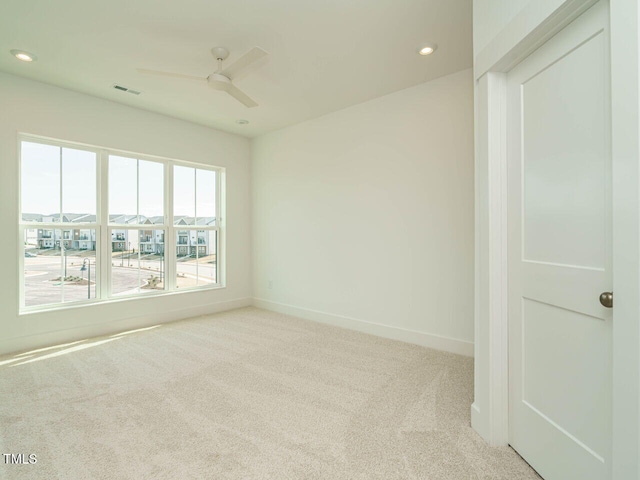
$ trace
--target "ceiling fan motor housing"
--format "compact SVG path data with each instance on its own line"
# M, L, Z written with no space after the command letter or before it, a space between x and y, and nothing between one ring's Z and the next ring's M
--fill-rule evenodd
M209 86L217 90L221 90L225 91L229 89L231 85L231 80L227 77L221 74L213 73L207 79Z

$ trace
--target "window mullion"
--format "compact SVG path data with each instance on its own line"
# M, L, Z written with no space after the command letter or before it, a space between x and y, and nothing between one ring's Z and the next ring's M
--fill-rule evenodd
M98 167L97 171L98 177L98 225L96 235L98 241L99 248L95 255L98 262L99 282L96 291L97 298L105 299L109 297L111 293L111 268L112 264L111 257L110 229L108 227L109 220L108 209L108 152L101 150L98 156Z
M60 255L61 264L60 262L61 294L61 303L65 303L65 271L64 267L66 259L66 249L64 243L64 230L60 229L60 239L59 241L60 245L60 249L61 257ZM55 247L55 230L54 232L54 249Z
M19 248L19 252L18 256L19 260L19 272L21 272L21 280L19 283L19 305L21 309L26 305L25 302L25 252L26 248L25 243L25 233L29 226L19 225L18 230L20 241L18 242ZM22 215L22 212L19 213Z
M63 168L62 147L59 147L59 211L60 209L59 217L59 221L61 225L63 222Z
M199 245L198 238L199 240L198 231L198 204L197 197L198 199L197 184L197 175L198 169L194 167L194 226L196 227L195 234L195 239L196 247L195 245L196 259L195 271L196 273L196 286L200 285L199 284ZM190 254L190 252L187 253Z
M60 303L64 303L65 278L64 265L66 252L64 248L64 241L62 237L64 236L62 225L60 228L60 254L61 252L60 261L61 297ZM60 212L59 221L61 225L63 223L63 158L62 147L59 147L59 208ZM53 245L55 250L55 230L54 228L53 233Z
M173 180L173 162L167 162L165 165L165 213L166 222L165 245L165 287L166 291L174 291L176 288L176 230L174 224L174 214L173 209L174 203Z
M216 176L216 204L215 208L216 220L216 283L222 286L226 284L226 275L225 266L223 260L225 257L224 253L225 244L226 220L223 216L226 216L225 206L223 203L226 196L224 189L226 184L225 171L218 169Z
M140 193L139 189L140 185L140 160L136 158L136 213L137 223L140 224L142 223L140 217Z

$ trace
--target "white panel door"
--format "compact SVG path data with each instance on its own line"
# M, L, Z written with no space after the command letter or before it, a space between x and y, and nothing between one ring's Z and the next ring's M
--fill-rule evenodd
M551 39L508 74L508 119L509 231L509 290L510 444L547 480L602 480L610 477L611 440L611 360L612 310L601 305L598 297L612 288L610 114L608 4L603 0L595 5Z

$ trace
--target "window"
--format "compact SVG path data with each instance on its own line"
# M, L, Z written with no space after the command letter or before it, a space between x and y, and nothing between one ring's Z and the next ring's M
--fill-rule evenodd
M137 158L109 155L109 226L111 242L111 294L115 296L147 294L166 290L166 269L164 257L164 242L158 240L164 238L165 230L164 205L164 166L162 162L142 160Z
M220 187L222 169L171 160L152 158L40 139L25 136L21 140L21 203L20 210L21 259L21 304L24 312L74 303L103 301L114 298L147 296L173 291L217 287L221 286L219 270L221 256Z
M21 183L21 217L23 224L24 267L21 285L24 297L23 306L27 307L72 302L96 298L96 273L95 262L99 227L96 220L96 189L97 152L23 141L21 151L22 168Z
M196 286L205 286L217 283L217 254L218 250L216 208L217 193L216 189L217 181L215 171L181 166L176 166L174 170L174 229L177 247L176 252L176 288L186 288Z

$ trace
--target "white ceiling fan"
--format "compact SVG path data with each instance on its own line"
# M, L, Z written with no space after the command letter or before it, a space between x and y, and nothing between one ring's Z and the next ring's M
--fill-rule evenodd
M211 51L218 64L218 70L206 77L201 77L176 73L166 72L144 69L136 69L141 73L158 75L202 81L207 81L210 86L215 89L224 91L249 108L257 106L257 103L232 83L233 78L241 71L261 58L269 54L257 46L253 48L234 62L222 70L222 62L228 57L229 53L228 49L221 47L215 47Z

